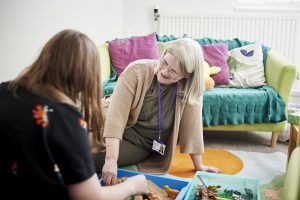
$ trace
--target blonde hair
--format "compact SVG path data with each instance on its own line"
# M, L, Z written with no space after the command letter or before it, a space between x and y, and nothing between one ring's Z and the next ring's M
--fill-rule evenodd
M66 96L79 106L80 111L83 113L84 118L87 123L89 131L93 133L93 147L97 147L97 143L104 144L102 134L103 127L104 125L101 106L102 91L100 85L100 66L98 50L92 41L84 34L74 30L65 30L58 33L49 40L43 48L40 54L34 63L18 75L18 77L10 83L11 90L16 94L17 89L21 86L26 88L30 92L48 99L55 102L64 103L66 102L66 98L61 98Z
M183 86L183 102L186 103L193 104L198 101L199 98L203 93L205 89L204 84L204 61L202 49L200 45L195 40L187 38L182 38L173 41L168 46L163 54L164 55L168 53L176 57L179 63L180 68L185 76L185 78L180 82Z

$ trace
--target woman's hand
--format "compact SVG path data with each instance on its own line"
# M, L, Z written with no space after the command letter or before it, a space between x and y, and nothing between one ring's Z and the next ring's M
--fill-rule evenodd
M102 177L105 185L113 185L117 184L117 170L118 166L117 165L117 161L115 160L106 160L102 170Z
M105 185L113 185L117 183L117 167L118 169L117 163L119 150L120 140L117 138L106 138L106 152L105 161L104 165L102 169L102 174L103 180Z
M201 165L199 169L195 169L198 171L210 172L215 173L220 173L221 171L221 170L215 167L211 166Z
M202 171L216 173L220 173L221 171L221 170L215 167L203 165L202 162L202 158L201 154L190 154L190 156L193 162L195 170L198 171Z

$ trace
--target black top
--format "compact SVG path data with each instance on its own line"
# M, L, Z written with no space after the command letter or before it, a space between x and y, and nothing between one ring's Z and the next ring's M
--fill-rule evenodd
M0 175L1 186L0 193L3 197L6 192L10 200L18 198L27 199L67 199L67 191L64 185L78 183L92 176L95 172L94 164L87 136L87 128L86 124L77 108L67 104L51 102L45 98L34 95L23 88L18 89L16 97L8 89L8 83L1 83L0 88Z

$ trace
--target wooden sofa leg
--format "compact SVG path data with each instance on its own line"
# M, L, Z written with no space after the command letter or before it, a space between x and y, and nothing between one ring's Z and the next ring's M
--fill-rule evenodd
M271 143L271 147L276 147L278 137L279 133L276 132L272 132Z

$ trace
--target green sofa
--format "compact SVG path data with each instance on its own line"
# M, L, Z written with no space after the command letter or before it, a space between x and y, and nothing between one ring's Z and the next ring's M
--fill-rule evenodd
M291 91L292 86L296 75L296 67L282 56L272 50L270 50L267 57L266 62L266 67L265 71L266 77L266 81L267 85L272 86L283 99L285 104L288 105L289 96ZM273 147L275 147L278 139L278 134L282 132L285 127L286 121L282 121L284 122L274 123L248 124L232 125L222 125L205 127L204 130L221 131L261 131L272 132L271 145Z
M272 50L270 50L266 59L265 63L265 67L266 81L267 85L272 86L276 91L282 98L285 104L288 105L288 101L291 90L296 74L296 67L282 56ZM286 121L275 123L269 123L249 124L227 125L221 125L204 127L204 130L215 131L261 131L272 132L271 145L273 147L275 147L277 142L278 134L282 132L285 127ZM116 75L112 67L110 60L108 46L107 44L102 44L99 48L100 60L102 76L102 81L109 83L112 79L112 85L114 85L113 80L114 80L113 76L116 77ZM160 42L157 43L160 44Z

